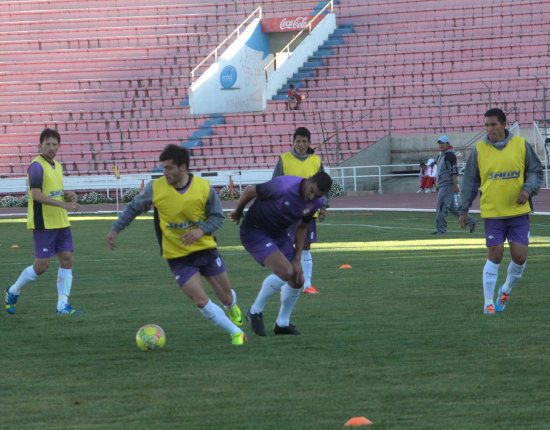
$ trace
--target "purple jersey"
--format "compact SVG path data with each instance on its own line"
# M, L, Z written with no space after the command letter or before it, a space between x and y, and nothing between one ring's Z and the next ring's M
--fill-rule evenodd
M262 230L273 237L281 236L287 234L286 229L297 222L302 219L307 223L312 219L316 211L321 208L323 201L323 196L317 199L309 202L304 200L300 193L301 182L307 179L294 176L279 176L269 181L256 186L257 196L255 201L248 211L243 221L243 225L249 227Z

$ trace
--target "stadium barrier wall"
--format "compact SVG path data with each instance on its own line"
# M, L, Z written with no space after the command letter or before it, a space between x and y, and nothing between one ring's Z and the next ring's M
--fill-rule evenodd
M190 86L189 95L190 112L195 115L204 114L264 111L266 107L265 81L262 62L269 54L269 37L260 31L260 18L256 18L246 29L200 77Z

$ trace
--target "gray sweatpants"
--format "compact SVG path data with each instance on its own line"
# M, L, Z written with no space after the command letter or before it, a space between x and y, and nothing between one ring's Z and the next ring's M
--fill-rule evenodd
M436 228L438 233L442 234L447 232L447 217L449 212L456 217L459 217L458 209L454 200L453 184L441 187L439 187L438 198L436 209ZM471 228L478 220L469 215L468 216L468 227Z

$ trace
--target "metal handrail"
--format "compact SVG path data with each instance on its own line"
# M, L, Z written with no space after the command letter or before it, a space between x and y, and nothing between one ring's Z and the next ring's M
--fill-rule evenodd
M194 75L195 71L199 68L213 55L215 56L215 59L217 59L217 52L220 47L225 44L225 42L229 39L236 33L239 35L239 31L242 26L254 15L259 11L259 17L261 20L262 14L262 8L260 5L230 34L215 48L190 72L191 78L191 83L195 82L194 81Z
M323 13L328 6L330 6L330 12L334 11L333 10L333 0L329 0L329 1L314 17L306 26L306 28L301 30L286 46L282 48L282 50L277 53L274 57L264 68L265 75L268 80L267 72L268 74L268 69L271 65L273 63L277 60L278 55L286 51L290 56L290 46L305 30L309 28L309 32L311 32L311 26L314 21Z

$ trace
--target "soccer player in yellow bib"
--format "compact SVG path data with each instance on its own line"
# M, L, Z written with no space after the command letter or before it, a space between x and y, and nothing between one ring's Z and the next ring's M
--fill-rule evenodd
M40 155L33 159L28 170L29 200L28 205L27 228L33 231L35 254L34 264L24 269L16 282L5 291L5 301L6 311L10 314L15 314L17 301L22 289L49 268L51 257L57 256L59 263L57 282L58 295L57 314L82 314L74 309L67 303L72 287L72 254L74 250L71 231L67 211L78 211L80 207L75 193L64 191L62 165L54 159L60 147L60 135L56 130L46 129L41 133L39 147Z
M312 176L319 172L324 172L321 158L315 154L311 146L311 132L305 127L298 127L293 136L293 148L288 152L281 155L277 163L273 173L273 178L284 175L289 175L307 178ZM316 219L322 222L326 216L326 210L329 201L327 193L324 198L323 206L308 225L306 240L301 256L302 266L305 281L303 288L304 293L309 294L318 294L317 288L313 287L311 282L313 269L313 263L311 251L311 243L317 242ZM296 226L296 224L289 229L289 232L293 237Z
M163 170L163 176L147 183L143 190L122 212L105 238L110 249L114 251L117 235L125 228L140 214L148 211L154 205L154 219L157 236L161 249L162 257L166 259L176 281L184 294L190 298L206 319L230 334L233 345L242 345L248 338L238 326L242 325L242 314L237 304L236 292L231 289L225 264L217 250L217 246L213 233L223 225L224 217L220 200L208 181L189 172L190 157L187 148L175 145L168 145L159 157ZM216 295L226 309L228 315L217 305L210 300L201 281L201 274L210 283Z
M484 221L488 257L483 270L483 286L485 301L484 314L493 314L504 310L509 299L509 295L514 285L521 277L525 268L528 250L530 229L529 214L533 209L531 199L539 191L543 178L543 172L539 158L526 140L520 136L514 135L506 129L506 114L500 109L494 108L485 112L485 126L487 133L486 137L476 144L468 159L464 174L462 187L459 223L463 228L467 226L468 212L479 188L481 192L480 203L481 215ZM498 289L497 300L494 304L494 291L497 284L499 267L503 257L504 243L507 239L509 244L511 259L504 284Z

